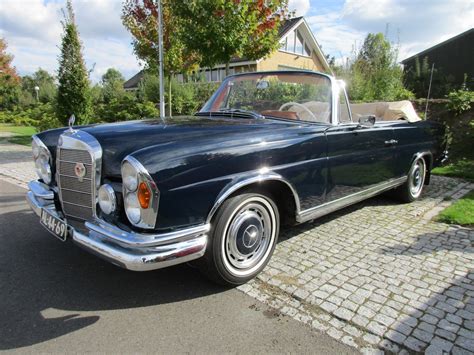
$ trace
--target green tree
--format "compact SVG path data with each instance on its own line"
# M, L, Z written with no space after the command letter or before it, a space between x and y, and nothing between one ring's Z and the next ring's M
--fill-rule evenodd
M35 87L39 87L38 94L38 98L40 102L44 103L53 102L57 94L57 87L55 83L55 78L45 70L40 68L32 75L27 75L22 78L22 87L23 95L31 96L31 98L36 98L36 92Z
M198 53L201 58L200 65L208 67L212 67L218 64L226 64L226 75L229 71L229 63L233 57L244 57L254 61L269 54L279 47L278 29L285 20L287 15L287 0L264 1L246 0L192 0L190 1L179 1L174 4L173 9L177 17L181 18L183 28L182 39L186 46Z
M114 98L122 97L125 92L123 88L123 83L124 85L125 80L122 74L118 70L113 68L109 68L106 72L101 78L102 92L102 96L105 103L109 102Z
M14 57L6 52L7 45L6 41L2 38L0 38L0 109L12 109L14 105L18 102L19 93L20 89L20 78L17 73L15 68L11 64Z
M122 21L124 25L133 36L132 44L136 55L146 63L148 71L157 73L158 65L158 19L157 2L150 0L125 0L122 11ZM178 2L170 0L162 0L163 35L164 61L164 70L169 83L173 74L189 71L196 68L196 64L198 59L196 53L184 44L182 40L182 20L176 16L173 10ZM171 99L171 85L168 85L169 91L168 95ZM171 116L171 102L168 107Z
M357 101L392 101L413 98L413 93L404 88L403 81L403 73L402 68L398 65L397 60L398 49L393 47L382 33L375 34L369 33L359 51L355 53L355 57L344 67L340 70L336 70L348 82L349 94L351 99Z
M70 115L74 114L78 120L76 123L84 124L88 122L91 107L89 93L89 82L88 73L81 51L81 44L77 27L75 21L71 0L68 0L66 10L65 18L63 22L63 32L61 47L61 53L59 59L58 84L59 82L56 109L58 119L62 122L66 124Z

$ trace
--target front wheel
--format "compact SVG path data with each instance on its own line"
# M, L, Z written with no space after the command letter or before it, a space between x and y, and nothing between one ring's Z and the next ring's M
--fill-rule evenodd
M218 211L214 220L215 224L210 234L206 253L199 266L206 275L216 282L229 286L234 286L242 284L253 278L266 266L272 255L278 238L279 228L279 215L277 206L269 196L258 193L249 192L234 196L225 201Z
M395 190L400 199L404 202L410 202L414 201L419 198L422 192L425 180L426 174L426 161L421 157L414 160L408 174L407 179L405 183Z

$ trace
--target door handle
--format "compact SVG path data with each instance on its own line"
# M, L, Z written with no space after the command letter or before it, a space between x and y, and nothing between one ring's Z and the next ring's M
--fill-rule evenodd
M385 141L385 145L388 146L390 146L398 144L398 140L392 139L390 140Z

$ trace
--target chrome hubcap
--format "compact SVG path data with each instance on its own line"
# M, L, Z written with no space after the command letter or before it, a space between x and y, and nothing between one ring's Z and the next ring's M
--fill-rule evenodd
M414 197L418 197L420 194L423 187L424 180L425 174L425 166L424 161L420 159L414 165L411 172L410 177L409 175L410 192Z
M268 255L275 236L275 216L271 206L264 198L256 197L251 200L245 202L237 208L226 229L223 247L226 265L231 272L238 275L243 275L251 273L263 263Z

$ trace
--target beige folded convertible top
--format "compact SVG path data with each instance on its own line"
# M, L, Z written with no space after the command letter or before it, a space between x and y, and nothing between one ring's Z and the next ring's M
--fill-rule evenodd
M403 100L405 101L387 102L362 103L360 104L350 104L353 117L353 121L358 121L360 116L369 115L375 115L378 120L388 121L395 120L404 119L410 122L416 122L421 120L414 109L412 103L407 100Z

